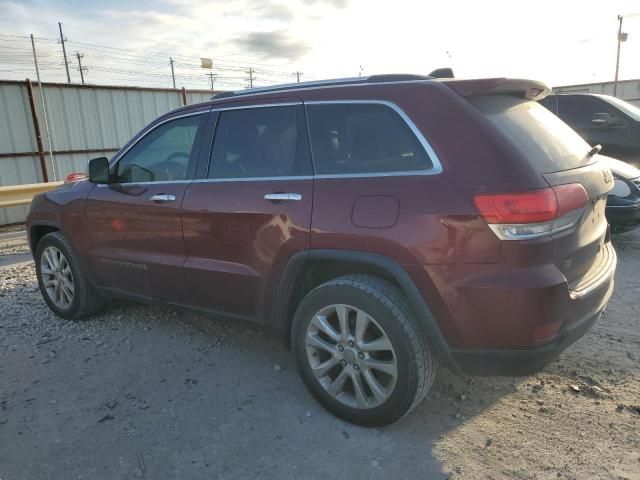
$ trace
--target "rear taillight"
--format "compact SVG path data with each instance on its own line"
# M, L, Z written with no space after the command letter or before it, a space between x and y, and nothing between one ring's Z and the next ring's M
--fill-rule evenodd
M589 200L586 190L581 184L575 183L526 192L491 194L477 194L474 198L474 202L483 218L500 239L507 240L531 239L560 232L569 229L577 223Z

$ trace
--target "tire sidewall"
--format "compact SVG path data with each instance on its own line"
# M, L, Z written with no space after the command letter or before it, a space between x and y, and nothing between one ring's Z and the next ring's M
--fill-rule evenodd
M373 295L357 287L349 285L322 285L311 292L301 302L294 316L292 332L292 344L295 358L304 383L317 400L328 410L337 416L353 423L368 426L376 426L388 424L398 418L409 409L415 396L417 388L417 372L411 351L412 347L394 313L402 315L403 313L396 307L392 310ZM307 357L305 340L307 328L314 315L323 308L332 304L345 304L361 309L373 318L384 330L394 348L398 370L398 375L393 393L384 403L374 408L363 410L350 407L331 397L316 379L311 370Z
M56 315L65 319L71 319L75 317L80 305L80 291L81 273L75 260L67 245L55 234L48 234L39 241L36 251L35 259L36 276L41 293L48 306ZM74 282L74 295L70 306L66 309L59 308L50 298L44 286L41 271L41 259L44 251L48 246L52 246L60 250L65 257L71 269Z

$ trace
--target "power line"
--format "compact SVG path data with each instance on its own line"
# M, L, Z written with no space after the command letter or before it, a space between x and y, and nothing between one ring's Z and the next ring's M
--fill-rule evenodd
M66 56L66 46L75 47L80 81L85 81L84 75L89 69L98 72L92 81L105 84L116 81L123 81L130 84L150 83L175 85L176 89L181 82L184 86L195 85L201 89L204 85L238 89L247 81L250 87L256 85L256 76L261 77L260 85L277 84L292 77L291 71L282 71L276 65L256 64L231 60L220 62L214 60L216 72L212 77L208 74L203 75L200 58L173 54L169 56L170 70L166 69L166 57L161 53L87 43L68 39L62 35L60 39L33 37L43 46L38 48L39 64L48 81L60 81L63 75L68 83L71 79L68 73L69 60ZM30 49L26 48L30 37L0 34L0 71L7 72L14 77L24 77L23 72L31 72ZM57 43L64 47L63 58L59 57L60 51L53 47ZM245 76L249 70L249 79ZM58 31L62 30L59 24Z

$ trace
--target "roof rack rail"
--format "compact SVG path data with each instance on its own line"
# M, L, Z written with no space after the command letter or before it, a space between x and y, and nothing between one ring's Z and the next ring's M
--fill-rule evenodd
M283 84L266 87L261 87L250 89L224 92L213 96L212 99L220 99L264 93L276 92L286 90L292 90L300 88L309 88L325 86L377 83L382 83L406 81L428 80L434 77L412 74L381 74L364 77L343 78L318 81L314 81L295 83Z

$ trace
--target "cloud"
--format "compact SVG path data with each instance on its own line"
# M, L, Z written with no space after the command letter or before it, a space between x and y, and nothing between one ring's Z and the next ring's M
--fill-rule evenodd
M295 16L295 9L286 4L269 0L223 0L204 2L201 0L163 0L162 4L166 6L168 11L174 13L181 12L188 15L195 16L205 13L210 16L234 17L247 19L250 18L262 20L287 22L292 20Z
M254 55L263 58L279 58L291 60L298 60L310 51L310 47L305 43L290 37L284 30L270 32L251 32L241 36L236 37L234 41L241 49L246 50L248 54Z
M288 7L284 5L273 3L265 2L255 9L254 12L264 19L268 20L283 21L281 22L291 21L294 17L294 12Z
M341 9L345 8L348 4L348 0L302 0L303 3L308 5L323 4L328 4L336 8Z

